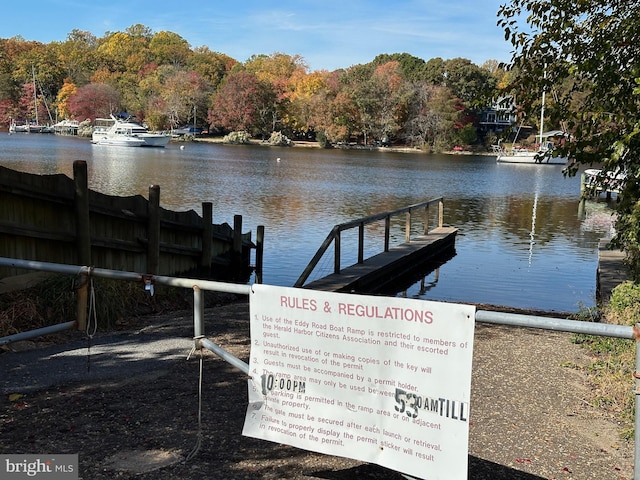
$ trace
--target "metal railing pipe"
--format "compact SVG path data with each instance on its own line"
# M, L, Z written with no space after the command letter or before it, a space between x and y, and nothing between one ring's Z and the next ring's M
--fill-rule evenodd
M245 374L249 375L249 365L245 362L236 357L232 354L228 352L210 340L206 338L196 339L196 347L200 346L207 349L211 351L217 355L222 359L231 365L241 370Z
M155 275L150 277L154 283L177 287L188 288L192 288L196 286L204 290L208 290L245 295L249 295L251 292L251 285L241 284L235 284L206 280L160 276Z
M607 324L595 322L589 322L537 316L478 310L475 317L477 321L481 322L513 326L544 329L574 333L605 336L626 339L634 339L633 327L629 326Z
M295 282L294 287L301 287L309 276L315 267L322 258L329 247L333 242L336 237L339 233L337 226L334 226L330 233L327 236L312 259L303 271L303 272L297 281Z
M233 284L207 280L197 279L180 278L157 275L147 275L138 273L121 271L83 266L76 266L34 261L13 259L0 257L0 266L5 266L73 275L86 274L97 277L123 280L136 281L150 280L153 283L185 288L192 288L196 285L203 289L245 295L249 294L251 289L250 285L242 284Z
M3 345L20 341L26 340L40 336L47 335L74 328L76 324L75 320L63 323L62 323L24 332L3 337L0 337L0 346Z
M0 257L0 266L4 266L76 275L81 274L114 279L140 281L194 289L194 339L196 348L206 348L231 365L250 376L249 365L210 340L205 338L204 317L204 297L203 290L208 290L247 295L251 293L251 285L231 284L213 281L148 275L128 272L14 259ZM633 326L617 325L511 313L477 310L475 314L475 320L480 322L518 327L542 329L625 339L636 340L636 352L634 378L635 418L634 480L640 480L640 340L640 323ZM71 321L0 338L0 345L54 333L76 327L76 321ZM328 236L325 242L328 246L334 238L339 252L339 230L334 227L332 234L337 233L336 237Z
M28 269L29 270L35 270L51 272L74 275L77 275L82 272L83 267L70 265L65 265L53 263L9 258L5 257L0 257L0 266Z

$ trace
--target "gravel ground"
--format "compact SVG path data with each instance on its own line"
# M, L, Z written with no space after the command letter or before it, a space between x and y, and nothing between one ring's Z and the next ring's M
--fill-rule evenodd
M186 360L192 341L192 312L176 312L137 320L124 334L96 336L88 364L86 345L79 350L80 333L67 333L65 346L28 342L29 350L0 352L0 389L0 453L80 453L80 478L96 480L117 478L147 480L191 479L402 480L404 476L381 467L339 457L327 456L241 436L247 397L244 375L210 353L205 353L202 389L202 431L198 430L198 386L199 360L196 355ZM581 371L563 366L569 364L586 365L590 360L585 351L571 342L569 334L477 324L476 329L470 422L469 479L504 480L567 479L621 480L633 478L633 446L620 440L617 421L589 404L589 387ZM206 310L207 336L246 362L249 348L248 303L235 303Z

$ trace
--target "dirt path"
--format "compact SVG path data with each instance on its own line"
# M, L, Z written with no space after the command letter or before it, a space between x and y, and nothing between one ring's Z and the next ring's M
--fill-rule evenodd
M141 325L112 341L122 348L115 363L106 350L96 350L92 363L94 371L111 366L111 374L54 379L47 387L33 387L38 366L52 360L47 349L37 348L39 358L22 363L28 352L6 352L0 355L0 389L0 453L80 453L80 470L82 479L196 480L201 478L230 480L251 479L402 480L403 476L380 467L338 457L331 457L241 436L247 397L246 382L241 374L209 352L204 361L202 432L198 435L198 359L186 360L192 332L191 311L147 318ZM506 480L567 479L632 479L633 447L620 441L616 422L587 404L588 388L581 372L562 365L588 363L589 357L565 334L478 324L476 331L471 409L469 479ZM208 337L241 358L248 359L248 303L238 303L206 310ZM165 348L172 354L151 355L153 368L139 368L147 358L136 345L142 340L153 341L168 337L182 337ZM86 351L64 369L86 372ZM10 380L15 377L31 387L19 397L20 388ZM196 448L194 458L184 460Z

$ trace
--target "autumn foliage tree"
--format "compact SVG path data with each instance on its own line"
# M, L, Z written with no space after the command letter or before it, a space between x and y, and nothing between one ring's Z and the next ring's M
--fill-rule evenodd
M306 134L315 131L317 126L313 119L314 114L312 104L314 96L328 88L325 80L328 75L328 72L312 72L308 74L301 71L297 71L292 75L291 82L292 91L289 97L289 107L283 119L283 124L289 126L295 135Z
M104 117L108 118L111 113L117 112L120 106L120 95L116 89L109 85L97 83L91 83L79 88L75 94L70 96L67 102L67 108L73 118L80 120L90 119L92 121L99 117Z
M70 79L66 79L56 98L56 106L58 114L61 118L71 118L72 116L67 104L70 97L74 96L77 92L77 87Z
M213 107L209 112L208 120L211 125L217 126L229 131L244 130L254 134L265 136L271 132L268 127L271 123L275 114L274 108L276 96L271 85L264 81L260 81L256 75L245 71L240 71L229 75L220 90L213 96Z
M64 70L64 77L66 82L81 85L88 83L91 75L100 62L96 50L98 42L96 37L89 32L75 29L68 34L66 41L54 45L54 49L61 66Z
M149 43L149 52L156 64L165 64L177 67L184 66L192 53L189 45L187 41L178 35L172 32L163 31L154 34Z
M350 141L352 135L357 133L359 112L351 97L343 86L344 76L347 74L343 71L336 71L326 75L324 79L325 88L317 90L311 97L309 101L310 120L316 132L330 143L342 142L346 143Z
M176 70L166 76L160 88L159 96L164 102L164 111L168 116L169 125L174 128L186 123L191 123L198 110L206 111L208 89L204 82L198 73L181 70Z
M406 140L409 144L430 150L437 150L455 143L454 128L458 113L455 107L456 101L449 90L444 86L419 83L412 86L411 93L407 104L408 112L404 130Z

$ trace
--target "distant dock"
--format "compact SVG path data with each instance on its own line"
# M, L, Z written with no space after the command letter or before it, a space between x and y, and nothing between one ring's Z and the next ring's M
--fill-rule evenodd
M604 193L608 200L612 198L612 194L620 195L627 175L621 174L616 174L609 172L606 173L598 169L587 169L581 175L580 190L582 197L596 197Z

